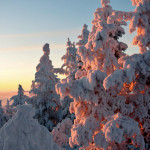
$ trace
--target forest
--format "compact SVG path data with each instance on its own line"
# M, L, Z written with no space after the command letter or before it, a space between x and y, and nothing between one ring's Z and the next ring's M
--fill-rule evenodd
M135 8L134 12L129 12L113 10L110 4L110 0L101 0L101 8L97 8L94 14L94 18L92 21L92 28L90 31L85 23L81 30L81 35L77 35L79 40L76 44L68 38L66 46L66 53L62 56L63 64L59 69L54 67L50 58L50 44L46 43L42 46L43 53L36 67L35 77L31 83L30 96L25 95L23 87L19 84L18 89L18 93L7 100L7 104L3 107L0 100L0 150L150 150L150 0L131 0L132 4ZM139 54L128 55L126 52L128 45L119 39L126 34L124 27L129 24L129 30L130 34L137 33L133 40L133 45L137 45L139 48ZM62 80L57 76L61 74L65 76Z

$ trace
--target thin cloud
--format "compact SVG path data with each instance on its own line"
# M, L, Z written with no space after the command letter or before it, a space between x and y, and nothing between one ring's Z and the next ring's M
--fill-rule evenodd
M0 38L22 38L37 37L50 36L55 37L60 36L58 37L66 35L69 34L67 35L74 34L78 33L81 29L66 29L68 30L63 30L51 32L41 32L31 33L17 34L0 34Z
M36 50L42 49L42 45L34 45L32 46L28 46L16 47L6 48L2 48L1 47L0 52L8 52L23 51L36 51L34 50L38 51ZM50 48L51 50L54 49L58 49L59 50L64 48L65 46L65 44L50 44Z

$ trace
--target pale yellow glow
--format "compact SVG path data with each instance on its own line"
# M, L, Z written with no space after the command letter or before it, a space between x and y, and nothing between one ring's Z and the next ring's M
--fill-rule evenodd
M6 92L11 91L17 91L18 87L18 86L20 83L23 87L25 91L29 91L31 86L32 80L34 80L34 78L35 70L28 70L27 72L27 69L23 69L25 70L11 71L11 73L10 75L10 71L2 72L0 72L1 76L0 79L0 91L3 92L8 91ZM58 75L58 77L62 79L63 78L66 76L62 75Z

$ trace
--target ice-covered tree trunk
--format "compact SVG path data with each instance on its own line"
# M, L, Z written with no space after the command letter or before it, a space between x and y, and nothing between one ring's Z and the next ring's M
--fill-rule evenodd
M55 89L55 85L58 81L57 77L56 76L53 72L53 68L51 60L49 58L50 51L49 44L45 44L43 47L43 51L44 53L40 60L40 63L37 65L36 70L35 79L32 83L31 89L30 93L33 95L28 102L32 104L36 109L35 118L37 118L40 124L45 126L51 131L53 127L54 126L58 123L59 119L58 118L58 110L60 107L60 103L59 96L56 92Z
M43 126L39 125L38 121L35 119L33 119L33 118L35 111L30 105L24 105L20 106L17 106L17 112L13 117L13 118L8 121L3 127L0 131L0 150L60 150L60 149L55 142L54 144L53 138L49 131Z
M13 95L10 99L10 101L13 101L11 105L11 107L16 107L17 105L21 105L25 104L25 101L29 98L25 95L24 94L24 90L20 84L19 83L18 90L18 94L14 96Z

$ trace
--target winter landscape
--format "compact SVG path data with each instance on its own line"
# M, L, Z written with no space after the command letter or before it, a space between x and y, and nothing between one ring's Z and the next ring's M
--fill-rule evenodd
M0 50L1 59L0 68L1 66L0 77L0 150L150 150L150 0L128 0L102 0L95 3L87 0L87 6L93 3L98 4L95 11L90 21L91 25L86 23L86 18L80 29L80 34L68 28L68 33L60 32L54 35L57 39L62 33L65 38L66 42L55 47L55 43L44 42L40 47L40 55L34 70L15 76L13 68L9 75L17 85L18 89L13 85L11 90L4 85L4 74L5 70L3 66L7 66L7 63L3 61L4 57L4 52ZM19 70L23 71L29 69L31 65L29 60L22 60L23 56L18 63L25 61L27 68L22 66ZM76 42L72 41L67 35L71 35L72 31L77 38ZM34 71L34 76L31 81L27 83L28 75ZM19 34L15 37L9 35L9 39L15 46L13 38L20 38ZM125 4L129 5L126 11L121 7L121 1ZM65 47L65 51L61 52L52 50L54 49ZM31 60L36 62L32 53L27 54ZM0 34L2 41L8 36L9 31L6 35ZM18 59L19 55L14 54L15 58L14 63ZM77 11L73 5L70 11ZM36 34L31 36L33 38L40 35ZM112 8L118 3L117 9ZM54 21L55 23L55 14L52 14ZM11 45L8 50L7 55L11 49ZM0 48L5 46L0 43ZM41 5L46 9L48 6ZM43 36L49 35L45 32ZM3 17L8 16L7 12ZM78 18L74 18L78 23ZM18 90L14 92L14 87ZM13 91L10 95L8 91ZM6 4L4 1L2 7ZM40 10L40 15L42 14L42 10ZM23 52L22 55L27 55ZM16 31L21 29L17 28ZM36 40L32 42L36 43Z

